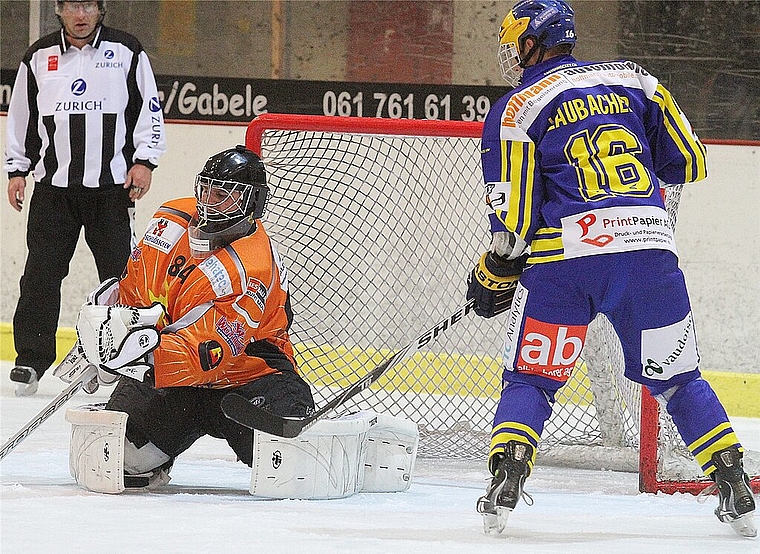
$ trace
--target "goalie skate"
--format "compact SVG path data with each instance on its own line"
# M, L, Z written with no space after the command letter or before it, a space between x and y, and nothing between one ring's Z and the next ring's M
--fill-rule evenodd
M486 494L478 499L477 511L483 515L484 533L491 535L497 535L502 533L506 526L509 515L516 505L520 498L524 498L527 504L532 504L532 498L523 491L524 482L530 473L529 461L532 457L533 447L527 444L509 440L505 448L505 452L501 454L495 454L492 463L495 467L493 471L493 477Z

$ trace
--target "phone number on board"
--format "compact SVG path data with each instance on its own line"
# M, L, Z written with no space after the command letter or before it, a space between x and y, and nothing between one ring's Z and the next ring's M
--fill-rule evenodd
M358 93L328 91L323 94L322 106L324 115L334 116L375 117L379 118L444 120L483 121L491 106L490 98L484 95L478 96L469 95L453 98L451 94L440 95L434 94L421 95L377 92L371 93L358 92Z

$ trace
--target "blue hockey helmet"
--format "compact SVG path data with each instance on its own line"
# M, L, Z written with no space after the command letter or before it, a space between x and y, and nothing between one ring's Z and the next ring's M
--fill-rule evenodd
M512 86L517 86L521 78L525 61L531 57L535 51L540 50L539 60L543 60L543 52L560 44L568 44L572 48L576 41L574 25L574 11L564 0L521 0L514 5L503 20L499 34L499 51L498 56L503 78ZM520 53L527 37L532 37L537 41L532 50L522 59Z

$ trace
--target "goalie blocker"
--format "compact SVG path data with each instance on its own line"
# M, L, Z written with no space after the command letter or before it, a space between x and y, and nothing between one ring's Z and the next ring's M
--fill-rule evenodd
M416 458L419 436L417 425L410 420L372 412L360 412L338 418L321 420L296 438L287 439L254 431L252 472L250 492L254 496L273 499L329 499L346 497L358 492L400 492L409 489ZM66 419L72 425L69 464L71 474L79 485L94 492L117 494L126 491L124 470L125 462L127 413L103 409L103 405L86 405L67 410ZM168 482L168 475L162 475L159 467L159 480L150 482L148 488Z

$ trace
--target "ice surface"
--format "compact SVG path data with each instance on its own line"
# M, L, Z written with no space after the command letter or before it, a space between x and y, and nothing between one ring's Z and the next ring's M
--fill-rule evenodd
M345 499L324 501L258 500L247 493L251 471L238 461L224 441L204 437L176 461L170 485L158 493L131 492L114 496L87 492L76 485L68 471L68 424L64 421L62 408L0 462L0 552L7 553L129 552L192 553L198 552L325 553L372 554L376 553L487 554L499 552L583 554L640 552L748 554L760 551L760 540L741 539L714 517L715 497L702 504L690 495L639 494L636 474L537 467L525 486L536 501L532 507L521 503L510 517L508 528L500 538L483 535L481 517L475 511L475 500L484 491L488 477L484 461L455 461L419 459L413 482L408 492L389 494L360 494ZM47 374L36 397L15 398L8 374L10 363L0 363L0 439L4 442L63 389L63 382ZM734 425L747 445L760 450L760 419L735 419ZM70 406L106 400L106 390L91 397L81 393L68 402Z

